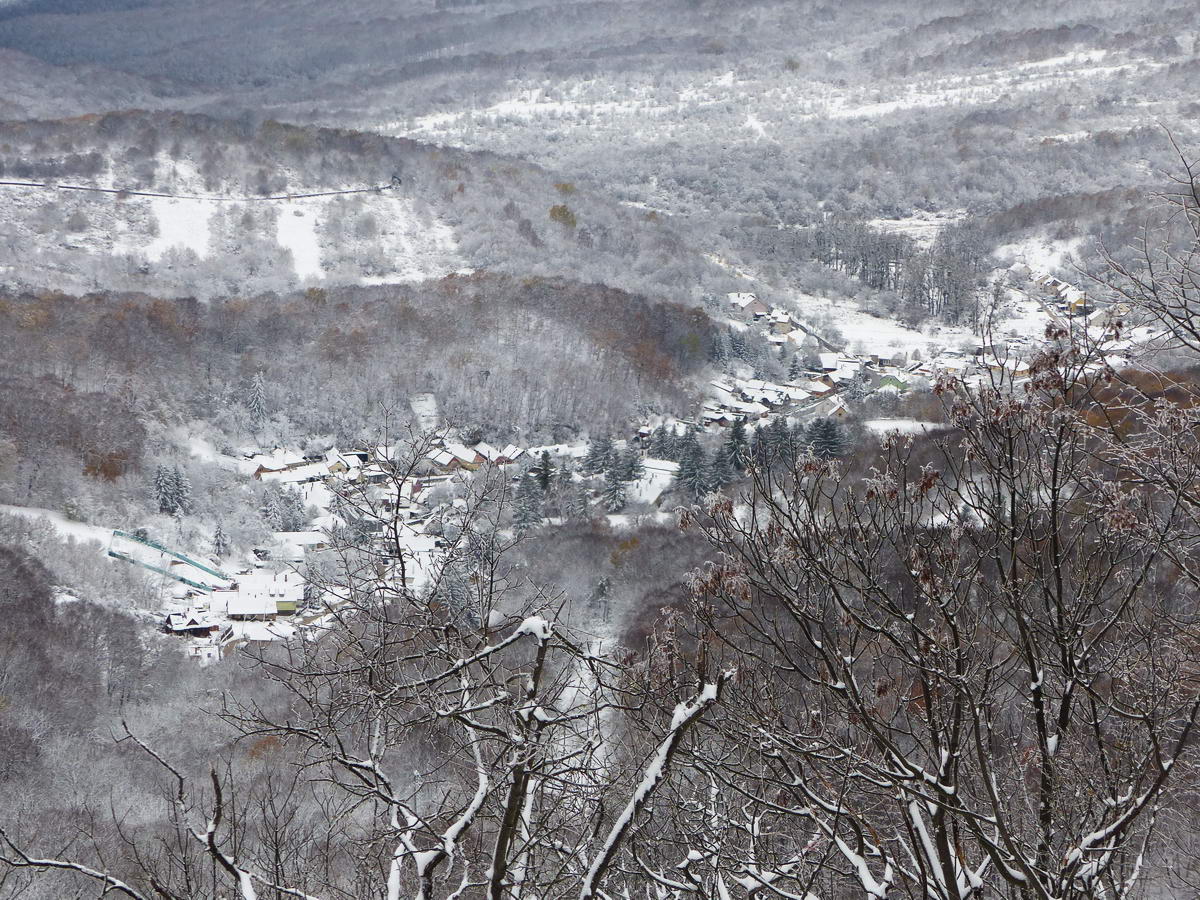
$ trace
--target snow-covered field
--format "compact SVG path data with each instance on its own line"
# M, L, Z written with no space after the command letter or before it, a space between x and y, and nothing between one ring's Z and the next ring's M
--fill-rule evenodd
M262 276L288 279L289 285L271 284L271 288L326 281L349 284L409 283L469 270L454 228L418 199L386 192L336 196L239 200L212 189L192 161L159 155L153 189L180 196L150 197L56 191L34 187L7 190L0 212L0 232L11 232L27 250L121 258L142 277L164 276L182 278L199 263L194 275L200 293L227 266L234 273L246 253ZM134 174L114 170L94 180L95 186L110 189L139 185ZM298 173L283 172L290 193L338 189L344 185L307 185ZM70 221L69 230L48 230L43 221L48 215ZM63 257L62 262L47 260L41 265L72 271L79 257Z
M932 244L942 229L966 217L966 210L954 210L944 212L930 213L918 211L911 215L903 218L879 218L870 220L866 223L882 231L907 235L920 245L926 247Z
M203 200L162 198L155 197L148 200L157 231L157 237L140 249L149 260L158 261L168 249L189 249L202 258L208 254L210 233L209 223L214 204Z
M60 536L84 543L94 542L106 549L112 536L112 529L105 528L71 520L61 513L47 509L0 504L0 512L6 513L29 519L43 520L53 526Z
M661 120L660 128L702 113L728 114L749 140L774 139L800 121L878 118L906 111L951 106L985 105L1009 96L1155 72L1167 63L1105 50L1083 50L1047 59L989 67L965 74L911 78L899 77L860 85L780 79L775 68L757 70L746 66L713 77L711 71L671 78L627 77L619 81L593 77L570 80L510 79L501 95L488 104L451 110L439 109L407 118L375 119L363 124L390 133L445 140L472 146L508 126L527 127L536 123L557 132L582 122L595 131L627 130L647 118Z
M1084 243L1084 237L1077 237L1065 240L1052 239L1042 235L1034 235L1013 243L1003 245L997 248L996 255L1003 261L1007 262L1011 265L1022 264L1026 266L1034 273L1071 273Z
M276 236L278 243L290 252L292 256L294 269L298 277L305 280L322 277L324 273L321 263L322 257L317 229L316 215L312 209L306 209L305 201L285 201L278 212Z
M948 426L938 423L921 421L909 418L889 418L870 420L863 423L868 430L881 434L896 432L902 434L909 434L930 433L943 430Z

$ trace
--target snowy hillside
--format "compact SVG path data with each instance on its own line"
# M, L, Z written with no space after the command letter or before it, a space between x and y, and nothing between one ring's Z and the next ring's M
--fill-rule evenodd
M446 150L406 140L267 123L255 131L203 117L134 113L0 128L0 192L0 246L13 264L1 274L11 285L81 291L97 287L205 297L324 286L424 281L485 268L545 276L563 275L695 303L697 286L720 273L686 245L672 226L521 162L483 153Z

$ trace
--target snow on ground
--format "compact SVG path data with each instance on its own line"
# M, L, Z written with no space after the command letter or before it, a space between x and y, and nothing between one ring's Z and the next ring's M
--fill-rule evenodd
M112 534L110 549L132 560L160 570L166 570L197 583L217 587L227 587L230 581L215 575L156 548L124 536ZM199 563L214 569L212 561L205 559L195 559Z
M588 445L585 441L575 444L563 443L559 444L531 447L526 450L527 458L532 459L539 457L543 452L547 452L553 457L569 456L573 458L584 458L588 452ZM616 442L620 446L621 442Z
M1079 237L1063 240L1053 240L1041 234L997 247L996 256L1011 265L1024 264L1034 273L1063 271L1071 272L1085 238Z
M148 258L157 262L169 248L189 249L201 257L207 255L209 243L209 222L213 208L211 201L154 197L148 200L157 224L158 235L141 249Z
M908 351L917 350L927 354L932 348L959 347L974 342L970 329L933 325L923 332L907 326L896 320L873 315L862 310L846 299L837 303L827 298L797 292L791 299L799 321L808 325L807 318L817 315L827 316L843 335L848 350L853 353L858 349L870 352L872 348L890 348Z
M882 218L870 220L867 224L881 231L906 235L924 247L930 246L943 228L965 218L966 210L950 210L930 213L919 211L910 216L901 218Z
M627 496L630 501L654 504L662 493L670 487L679 467L678 463L672 461L655 459L647 457L643 462L645 473L644 477L630 486Z
M766 129L762 122L751 112L747 112L744 125L748 129L753 131L761 138L767 137Z
M440 418L436 396L431 393L422 393L410 396L409 405L416 419L417 427L422 431L428 432L437 428L440 423Z
M1050 321L1050 317L1041 303L1030 297L1018 297L1010 301L1006 310L997 317L997 330L1002 333L1010 333L1019 337L1038 338L1043 337L1047 325Z
M294 271L300 279L322 278L324 274L321 263L321 254L316 226L316 215L310 204L305 204L301 201L288 201L278 210L277 227L277 242L292 253Z
M83 542L97 542L103 546L107 546L112 536L112 529L70 520L60 512L34 507L24 507L5 504L0 504L0 512L7 513L29 519L41 519L50 523L64 537Z
M203 462L228 470L248 474L253 472L256 464L227 455L218 450L214 444L200 433L206 427L204 423L193 423L191 427L184 425L177 426L170 431L173 443L186 449L190 456Z
M839 119L883 116L906 110L954 105L984 104L995 101L1001 94L1037 91L1061 86L1072 81L1088 81L1121 76L1134 71L1164 68L1166 64L1137 58L1121 63L1104 66L1106 51L1076 53L1030 63L1021 63L970 75L960 75L916 81L899 81L884 85L831 91L824 96L799 105L799 118L816 119L820 118Z
M882 434L893 432L898 432L902 434L930 433L945 430L947 426L940 423L930 422L907 418L886 418L865 421L864 426L870 431Z
M542 77L510 80L504 95L486 107L468 106L455 110L438 109L407 119L369 119L360 124L389 133L435 137L468 145L485 145L497 130L543 125L552 132L577 127L628 132L630 119L650 116L661 119L667 129L703 111L732 115L730 124L742 124L753 140L759 140L778 124L784 134L796 120L872 118L919 109L990 104L1005 96L1062 88L1073 83L1087 83L1151 73L1169 64L1138 56L1101 50L1086 50L1030 62L1015 62L947 76L888 79L849 85L823 81L780 81L775 69L743 69L713 77L710 71L693 76L617 83L597 76L555 81Z
M358 281L365 284L405 283L442 277L452 273L469 274L471 270L461 253L455 229L445 222L419 209L413 199L381 195L377 202L374 197L367 208L377 221L378 239L370 244L370 256L375 266L387 265L387 270L361 273Z

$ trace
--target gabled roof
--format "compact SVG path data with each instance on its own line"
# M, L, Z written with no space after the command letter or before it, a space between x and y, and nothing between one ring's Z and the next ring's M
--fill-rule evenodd
M462 444L458 443L447 443L446 450L463 463L474 464L482 456L473 449L469 448Z
M490 462L495 462L503 455L500 451L485 442L479 442L474 447L475 452Z
M175 632L215 628L219 626L212 620L207 613L193 609L189 609L184 612L171 613L167 616L166 625L170 630Z

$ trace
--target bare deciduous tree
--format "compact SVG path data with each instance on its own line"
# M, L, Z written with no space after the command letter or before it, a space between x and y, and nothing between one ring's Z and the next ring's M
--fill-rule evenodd
M937 386L953 428L935 439L889 436L878 469L861 482L846 477L834 463L807 457L786 473L759 469L743 502L721 499L685 519L709 538L720 558L697 577L698 618L737 661L739 675L719 722L725 740L705 746L695 761L727 808L721 848L699 861L737 883L788 896L1093 898L1134 896L1153 846L1156 813L1190 742L1200 703L1195 678L1194 581L1180 565L1195 481L1146 479L1147 468L1112 442L1095 361L1064 342L1038 360L1026 385L999 376L988 386L946 379ZM1159 448L1200 456L1160 430ZM1200 422L1175 408L1193 431Z

